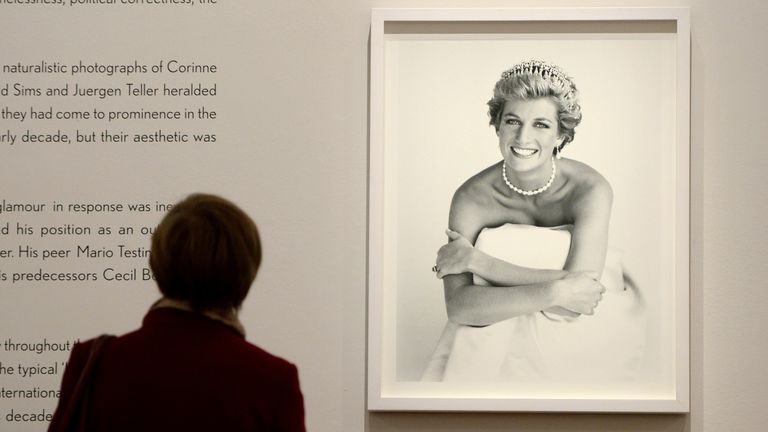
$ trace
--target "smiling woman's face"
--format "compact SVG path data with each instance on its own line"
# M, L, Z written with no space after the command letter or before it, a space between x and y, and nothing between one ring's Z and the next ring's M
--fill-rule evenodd
M509 169L520 172L534 170L546 164L547 172L549 168L548 162L552 156L554 148L562 143L562 139L559 135L557 109L556 104L548 98L538 98L529 100L513 99L507 101L503 109L498 130L499 144L501 152Z

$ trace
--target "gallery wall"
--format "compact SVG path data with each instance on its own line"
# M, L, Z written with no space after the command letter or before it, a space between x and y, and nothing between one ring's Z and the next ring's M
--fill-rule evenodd
M750 432L762 429L768 385L763 369L768 350L761 324L767 299L765 255L768 233L763 226L768 209L763 162L768 159L763 130L768 59L762 46L768 38L768 7L760 0L737 0L727 4L713 0L667 1L452 1L260 0L217 5L223 13L198 16L185 24L177 14L133 12L114 27L109 22L118 18L103 11L83 9L66 21L0 6L0 63L9 55L30 56L28 47L52 46L51 50L77 57L85 40L92 51L114 59L125 47L153 58L182 53L211 58L228 66L217 78L224 93L220 100L225 115L216 125L216 131L246 149L244 157L185 152L180 166L171 169L174 153L161 155L167 163L129 153L143 162L105 192L95 184L116 156L97 152L74 164L80 171L71 171L52 155L25 155L26 174L10 170L14 161L1 161L0 193L19 197L60 193L62 197L79 196L62 185L46 184L47 167L62 176L72 175L87 196L173 200L198 188L224 194L243 204L260 225L265 242L265 263L243 313L250 340L296 363L300 367L309 430L321 432L468 431L709 431ZM366 260L368 63L371 7L691 6L692 41L691 112L691 260L691 412L687 415L589 414L369 413L365 405L366 319ZM127 285L89 292L73 286L54 304L48 294L2 288L0 299L38 318L0 318L0 333L43 334L50 322L72 322L69 337L89 337L102 331L123 331L135 327L155 295L150 284L141 284L141 291L127 292ZM167 28L198 36L184 46ZM88 35L110 31L110 44ZM38 424L1 430L42 430ZM134 38L135 24L146 32ZM157 214L142 219L149 225Z

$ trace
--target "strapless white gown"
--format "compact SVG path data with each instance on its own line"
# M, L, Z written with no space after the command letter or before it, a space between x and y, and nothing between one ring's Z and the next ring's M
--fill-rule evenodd
M541 312L519 316L485 327L476 327L447 323L422 378L425 381L445 381L486 382L490 381L533 382L603 381L632 380L642 359L645 342L645 314L640 298L634 291L625 289L620 253L609 248L601 281L607 290L594 315L567 320L555 315L548 316ZM475 247L494 257L522 266L534 268L563 268L570 248L570 227L546 228L524 225L507 224L496 228L484 229L479 235ZM475 275L475 284L488 284Z

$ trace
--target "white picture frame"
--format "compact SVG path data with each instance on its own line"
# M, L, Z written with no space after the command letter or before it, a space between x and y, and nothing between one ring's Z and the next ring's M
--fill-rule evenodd
M689 409L689 270L690 27L689 8L425 9L373 9L371 18L368 249L368 409L374 411L475 411L688 413ZM493 163L493 128L488 127L484 104L503 68L530 56L545 53L572 75L583 95L584 118L572 147L577 154L598 166L615 188L612 230L630 246L625 258L643 267L642 260L653 257L662 276L648 278L650 310L659 323L642 331L653 344L653 385L606 385L602 388L526 388L508 383L424 383L417 378L418 365L439 334L441 284L429 270L444 236L452 191L486 160ZM636 191L650 189L648 200L660 202L646 219L637 219L646 206ZM635 106L651 90L662 95L659 104ZM637 124L616 114L625 108L639 113L631 117L650 124ZM610 74L618 74L615 88L604 89ZM581 139L602 144L577 148ZM461 149L469 141L474 145L464 154ZM633 248L641 237L649 244ZM478 115L463 109L467 105L476 108ZM636 62L638 56L647 56L648 61ZM646 223L658 227L642 231ZM644 173L652 179L638 182ZM646 153L663 153L654 159ZM634 72L650 79L638 79Z

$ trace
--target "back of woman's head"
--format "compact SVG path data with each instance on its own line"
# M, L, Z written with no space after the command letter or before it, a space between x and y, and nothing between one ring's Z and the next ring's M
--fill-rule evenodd
M188 303L192 309L200 311L239 307L245 298L256 275L261 261L261 247L257 229L253 221L239 208L229 201L215 195L195 194L176 204L161 221L152 237L150 264L160 290L166 297Z

